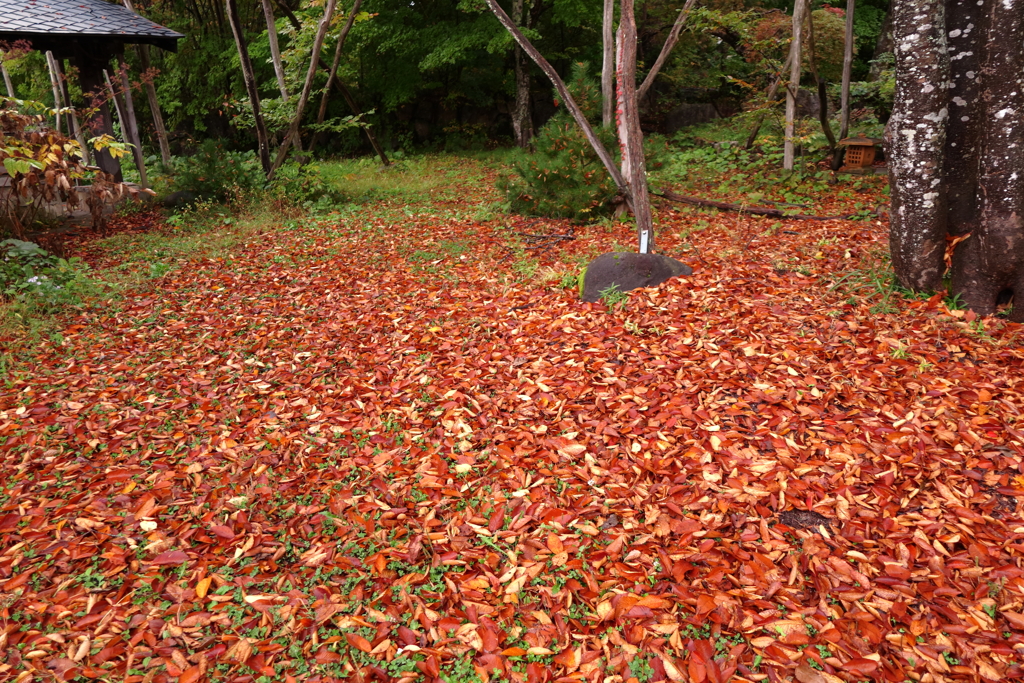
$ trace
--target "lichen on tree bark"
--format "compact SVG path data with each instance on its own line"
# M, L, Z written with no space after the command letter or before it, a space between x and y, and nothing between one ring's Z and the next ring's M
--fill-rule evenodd
M940 289L945 273L946 238L964 236L952 253L951 290L970 309L984 316L996 312L998 303L1014 298L1010 320L1024 321L1024 0L897 0L893 16L897 82L895 108L886 132L892 194L890 245L894 270L901 284L917 291Z

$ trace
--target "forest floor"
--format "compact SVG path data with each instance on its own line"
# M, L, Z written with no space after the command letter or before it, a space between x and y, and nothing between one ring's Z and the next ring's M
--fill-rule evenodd
M467 158L423 160L414 190L379 189L334 211L232 216L128 216L114 237L75 245L98 274L143 273L127 291L73 313L52 335L9 351L0 407L0 680L214 681L373 680L404 681L723 681L1004 680L1024 677L1024 443L1021 327L998 318L974 319L941 296L907 297L894 288L885 262L886 228L882 220L801 221L704 212L660 202L656 208L658 249L691 265L696 272L614 302L582 303L574 287L581 264L635 238L627 223L586 226L500 215L492 165ZM815 190L815 213L862 213L879 202L882 179L851 179ZM533 250L523 233L574 236ZM709 181L686 192L707 195L722 186ZM178 248L185 243L220 243L206 252Z

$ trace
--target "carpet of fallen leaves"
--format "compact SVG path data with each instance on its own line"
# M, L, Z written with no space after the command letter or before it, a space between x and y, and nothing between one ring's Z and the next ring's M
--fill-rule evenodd
M40 343L0 390L0 680L209 681L653 681L991 681L1024 677L1022 342L1018 326L947 310L941 296L884 306L851 284L877 267L886 229L880 222L781 221L659 208L659 248L693 265L695 275L632 293L622 307L582 303L568 283L578 264L632 237L628 225L576 228L576 238L534 257L516 233L566 233L563 222L470 218L474 204L495 199L485 183L452 180L429 201L410 208L391 201L317 218L290 220L217 258L192 259L113 304L78 314L55 340Z

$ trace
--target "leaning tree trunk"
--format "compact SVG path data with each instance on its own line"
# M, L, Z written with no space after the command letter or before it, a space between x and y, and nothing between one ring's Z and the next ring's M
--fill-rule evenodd
M948 239L956 238L951 260L951 293L977 314L987 315L996 311L999 303L1013 299L1010 321L1024 322L1024 25L1024 0L997 0L977 5L975 0L900 0L893 9L893 38L896 49L897 104L886 131L893 202L890 237L893 265L899 282L914 290L938 289L942 283Z
M293 142L298 136L302 117L312 91L315 76L319 63L321 50L337 4L337 0L327 0L323 16L314 39L309 67L304 84L299 96L294 117L291 122L288 133L279 149L267 179L272 179L275 172L282 165Z
M533 130L531 114L531 100L530 96L531 82L529 71L528 58L521 46L515 44L513 49L515 86L516 93L512 121L516 145L524 150L530 147L533 136ZM512 21L518 26L529 28L529 13L524 11L525 0L513 0L512 13Z
M614 58L615 49L614 42L614 0L604 0L603 8L602 41L603 48L602 75L601 81L602 91L602 125L606 128L610 128L614 121L614 101L615 97L614 88L615 75Z
M616 65L618 96L618 128L622 159L622 173L627 185L637 226L639 253L651 253L654 249L653 221L648 191L642 132L640 126L636 78L637 34L635 21L633 0L620 0L620 19L617 37Z
M228 18L239 54L242 71L248 95L253 111L257 135L259 156L263 170L269 176L271 169L268 134L260 107L260 101L254 72L244 36L243 29L238 13L237 0L226 0L226 6Z
M638 90L637 98L642 102L652 86L654 81L674 47L678 42L681 31L684 27L690 11L696 0L686 0L684 6L680 11L667 39L654 63Z
M534 62L549 79L568 110L608 172L620 193L629 201L629 191L622 173L607 150L596 135L583 113L566 87L564 82L552 66L528 40L495 0L486 0L489 7L501 23Z

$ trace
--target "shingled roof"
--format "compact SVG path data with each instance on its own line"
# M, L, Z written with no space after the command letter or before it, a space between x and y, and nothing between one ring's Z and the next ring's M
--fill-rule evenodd
M66 36L105 38L127 43L147 43L172 51L176 49L176 41L185 36L151 21L118 4L109 3L102 0L0 0L0 41L26 40L50 44Z

